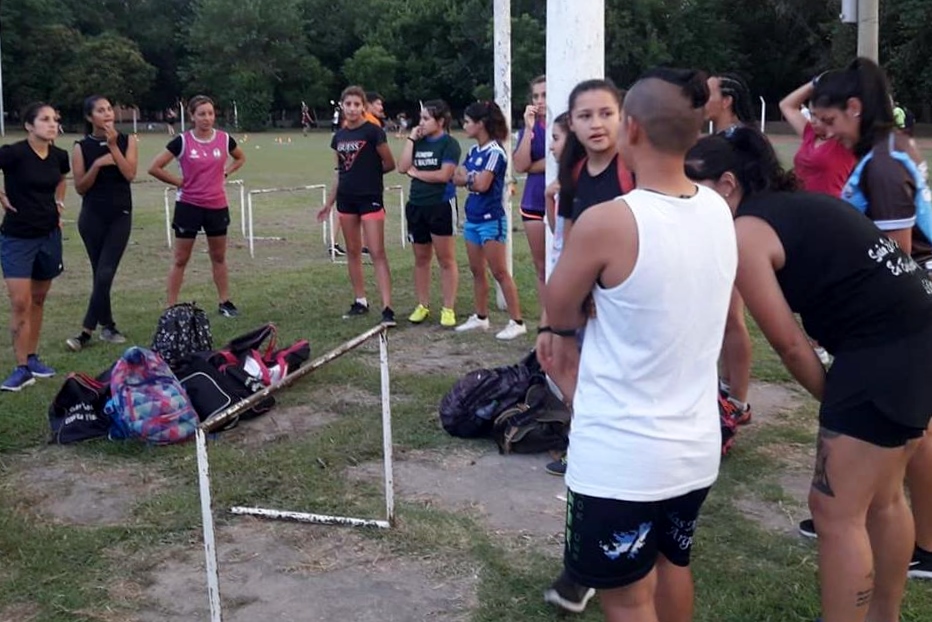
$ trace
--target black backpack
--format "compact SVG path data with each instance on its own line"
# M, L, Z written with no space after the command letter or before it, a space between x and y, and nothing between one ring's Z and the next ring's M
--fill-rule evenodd
M200 420L203 421L248 397L265 387L249 383L231 368L221 369L224 365L224 359L215 352L202 352L185 356L178 364L175 373L187 393ZM275 404L275 398L270 396L236 417L230 425L224 426L224 430L234 427L240 418L249 419L267 413Z
M555 395L551 392L546 382L531 384L523 400L501 413L494 421L492 435L498 446L501 454L518 453L524 454L566 450L568 444L571 413L568 407Z
M440 420L445 430L453 436L468 438L487 436L491 433L494 421L502 412L520 402L525 396L531 384L543 382L544 378L536 355L533 351L516 365L487 369L474 370L458 380L442 400L439 406Z
M66 444L107 436L111 425L111 419L104 411L104 406L109 396L109 385L87 375L79 373L71 373L67 377L48 410L48 415L51 433L49 443Z
M210 324L206 313L194 303L179 303L165 310L159 319L156 331L152 343L151 349L161 355L164 360L174 369L184 357L190 354L212 350L213 342Z

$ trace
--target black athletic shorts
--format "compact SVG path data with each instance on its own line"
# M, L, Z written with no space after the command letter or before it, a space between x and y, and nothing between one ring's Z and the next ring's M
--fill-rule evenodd
M183 239L195 239L199 231L203 229L207 237L218 237L227 235L227 231L230 223L230 216L228 206L220 209L212 208L206 208L179 201L175 205L175 209L172 224L176 237Z
M384 213L384 204L381 196L375 196L371 197L354 197L342 198L338 197L337 202L337 210L339 214L355 215L369 219L374 218L378 215Z
M911 440L923 436L932 415L932 326L918 333L895 339L881 345L836 353L834 361L827 375L819 417L820 426L834 432L855 438L880 447L901 447Z
M598 589L613 589L630 585L644 578L653 568L660 553L676 566L688 567L698 516L710 489L703 488L672 499L654 502L632 502L586 496L567 491L567 505L564 562L566 572L571 579L581 585Z
M454 219L453 214L456 207L455 202L451 200L429 205L415 205L409 202L405 205L405 214L408 232L408 241L415 244L430 244L433 236L452 236L454 232Z

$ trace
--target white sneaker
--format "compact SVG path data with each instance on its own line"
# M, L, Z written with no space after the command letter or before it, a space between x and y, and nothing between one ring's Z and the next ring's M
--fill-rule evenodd
M473 314L468 317L466 321L454 329L457 332L464 332L477 329L486 330L490 328L489 318L481 319L475 314Z
M527 328L526 323L519 324L510 319L508 325L501 331L497 333L496 338L502 340L511 340L527 333Z
M833 361L833 357L822 347L814 347L814 350L821 363L825 366L831 365Z

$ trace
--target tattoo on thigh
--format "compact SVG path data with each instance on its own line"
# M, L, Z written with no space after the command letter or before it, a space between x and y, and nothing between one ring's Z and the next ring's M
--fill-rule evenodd
M840 435L824 428L820 428L817 441L817 453L814 474L812 482L812 487L826 495L834 498L835 494L833 490L829 479L827 465L829 454L828 440L836 438Z
M868 589L859 591L856 594L856 607L860 608L868 606L872 600L873 588Z

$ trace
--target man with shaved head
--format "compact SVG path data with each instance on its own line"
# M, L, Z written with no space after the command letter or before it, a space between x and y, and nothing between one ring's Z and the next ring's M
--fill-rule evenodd
M718 193L692 183L684 174L684 156L699 134L708 93L705 77L694 71L657 69L644 76L627 92L622 113L620 153L636 180L636 189L618 199L591 207L580 216L546 287L545 300L554 346L544 365L560 386L571 386L574 412L566 477L568 492L564 572L547 593L549 602L552 593L583 593L580 587L597 589L607 622L690 622L693 611L693 583L689 568L690 552L700 509L718 473L721 451L716 369L737 262L735 235L730 209ZM581 353L577 355L574 332L585 324L586 336ZM596 313L583 313L583 303L591 295Z

